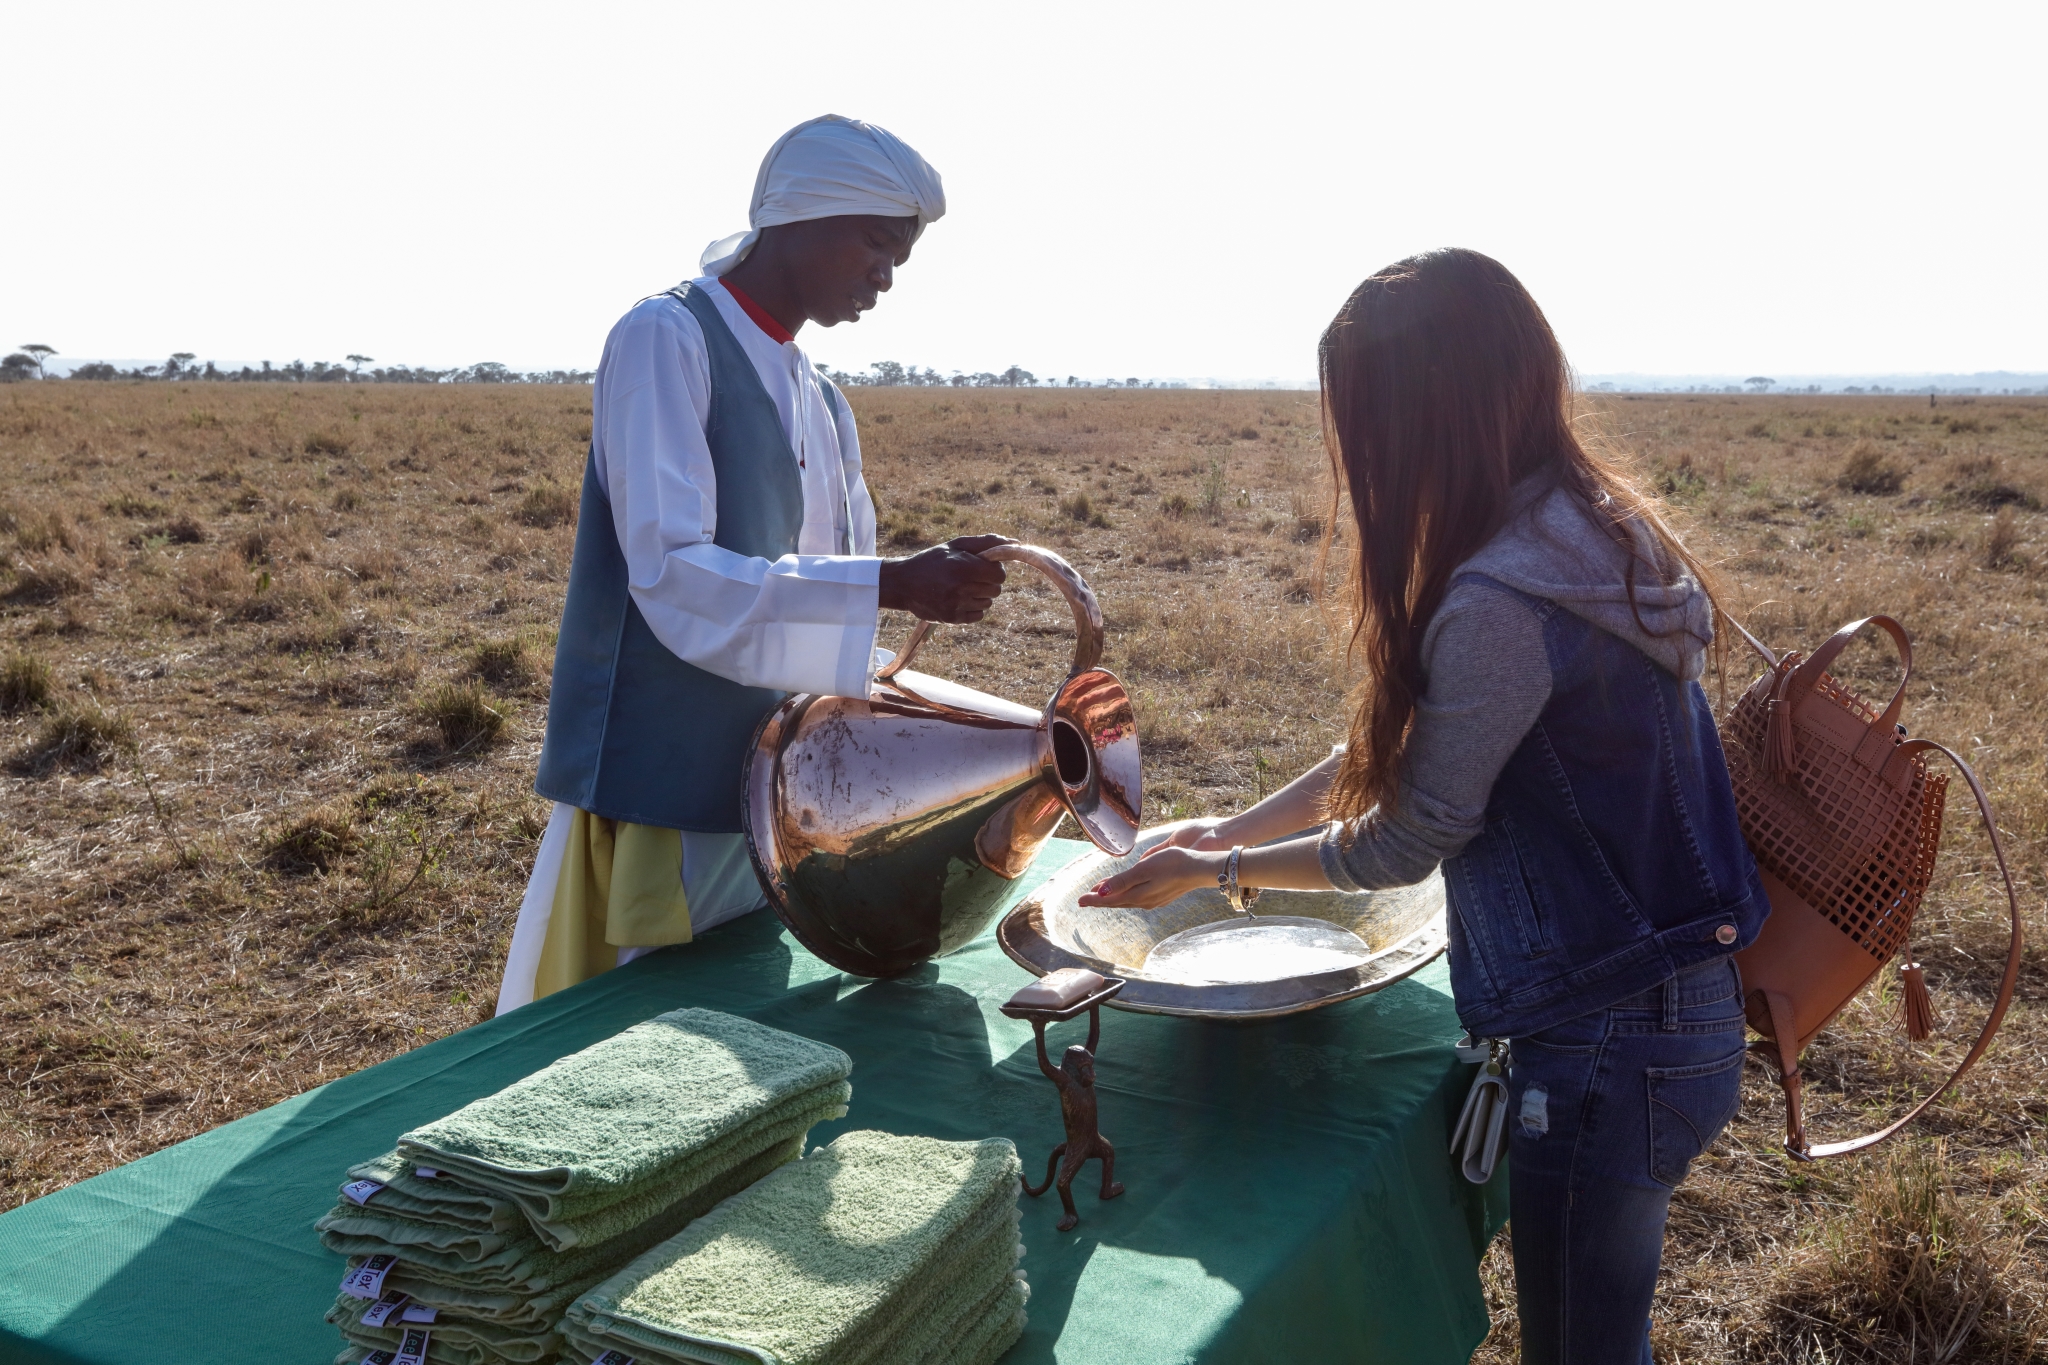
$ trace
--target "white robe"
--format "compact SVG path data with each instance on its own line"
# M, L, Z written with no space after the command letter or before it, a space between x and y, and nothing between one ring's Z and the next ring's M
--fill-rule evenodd
M677 299L664 293L635 304L608 336L594 385L594 458L608 495L634 601L657 640L690 664L749 686L863 696L875 659L880 559L876 557L874 506L862 477L858 435L850 416L840 422L808 357L794 341L778 342L761 328L722 284L706 277L692 282L714 302L774 403L800 466L805 512L796 553L771 562L716 547L716 483L705 433L710 403L709 366L701 324ZM682 880L694 935L766 904L746 851L743 834L682 833ZM514 933L498 1005L499 1014L530 1001L569 831L571 808L557 804L543 838ZM621 963L649 949L621 949Z

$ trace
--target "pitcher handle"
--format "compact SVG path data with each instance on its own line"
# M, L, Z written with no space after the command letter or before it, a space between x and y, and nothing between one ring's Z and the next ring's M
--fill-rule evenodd
M1026 544L1002 544L982 552L982 558L996 562L1011 561L1027 564L1039 570L1059 589L1074 613L1077 638L1069 678L1096 666L1101 659L1105 637L1104 623L1097 599L1082 577L1063 557L1046 548ZM934 622L920 620L900 653L874 674L878 682L888 682L906 667L929 635Z

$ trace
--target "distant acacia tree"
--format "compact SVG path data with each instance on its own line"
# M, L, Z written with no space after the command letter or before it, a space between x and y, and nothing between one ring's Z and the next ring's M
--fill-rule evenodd
M1743 382L1754 393L1762 393L1774 386L1776 382L1773 378L1761 376L1751 376Z
M373 362L374 358L366 355L350 354L344 358L352 365L352 373L359 374L362 366Z
M36 358L18 350L0 359L0 382L18 382L29 379L31 372L38 372Z
M195 353L179 352L172 355L163 367L163 378L173 379L187 372L191 362L196 358Z
M59 353L54 348L44 344L26 344L20 350L31 357L36 368L38 379L46 378L44 363L48 357Z

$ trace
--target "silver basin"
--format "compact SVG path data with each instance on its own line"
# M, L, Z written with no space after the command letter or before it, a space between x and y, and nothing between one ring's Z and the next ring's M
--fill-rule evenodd
M1250 1019L1298 1013L1382 989L1434 960L1446 947L1444 888L1437 872L1415 886L1368 893L1265 891L1251 919L1233 914L1219 890L1198 888L1155 910L1077 906L1078 896L1168 837L1174 825L1141 831L1132 854L1119 857L1092 850L1064 868L1002 920L997 939L1010 958L1038 976L1063 967L1082 967L1129 982L1110 1007L1132 1011L1198 1017Z

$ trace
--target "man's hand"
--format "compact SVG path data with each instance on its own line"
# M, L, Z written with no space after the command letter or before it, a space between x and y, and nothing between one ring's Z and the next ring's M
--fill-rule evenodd
M980 621L1002 588L1006 578L1002 565L980 558L981 552L998 545L1016 543L1002 535L977 535L957 538L908 557L884 560L880 567L879 604L882 608L908 611L923 620L959 624Z

